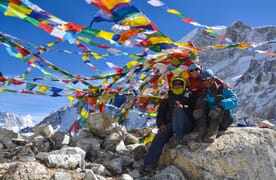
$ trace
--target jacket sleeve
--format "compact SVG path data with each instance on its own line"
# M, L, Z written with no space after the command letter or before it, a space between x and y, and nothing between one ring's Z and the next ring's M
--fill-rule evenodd
M226 110L231 110L237 107L238 105L238 99L236 95L233 91L228 88L224 88L222 92L222 95L226 98L220 101L220 105Z
M160 103L157 113L156 123L158 128L163 124L166 124L167 118L167 112L169 107L168 106L169 102L168 104L168 99L163 99Z

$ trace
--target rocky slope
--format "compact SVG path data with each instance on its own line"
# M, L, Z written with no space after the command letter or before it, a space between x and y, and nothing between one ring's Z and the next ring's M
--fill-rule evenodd
M146 174L141 171L143 163L143 158L148 148L148 145L140 144L140 141L151 135L151 129L132 129L127 131L113 122L113 120L101 114L91 114L88 120L89 129L81 129L79 134L73 137L61 131L54 131L51 125L41 125L35 128L33 133L18 134L6 129L0 128L0 179L50 179L54 180L67 179L77 180L120 179L126 180L137 179L154 179L163 180L174 179L179 180L194 179L273 179L276 175L275 166L276 168L276 131L271 129L255 127L251 128L241 128L235 127L231 128L219 137L211 144L193 142L193 139L196 134L192 133L185 137L186 144L182 145L175 144L174 141L169 141L164 150L157 170Z

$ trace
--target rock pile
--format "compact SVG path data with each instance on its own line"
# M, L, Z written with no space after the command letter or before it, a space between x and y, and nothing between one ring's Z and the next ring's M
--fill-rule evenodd
M191 142L195 133L188 134L185 138L186 145L176 145L170 142L165 147L160 161L158 170L149 175L140 172L148 145L140 144L140 140L151 134L151 129L133 129L127 130L117 125L111 119L100 114L93 114L88 119L88 129L80 129L79 133L73 136L67 133L60 131L54 131L51 125L45 124L34 128L32 133L25 133L19 134L6 129L0 128L0 179L50 179L54 180L73 179L79 180L116 179L123 179L127 180L134 179L211 179L272 179L276 177L276 133L274 130L255 127L235 128L231 128L215 140L212 144L197 143Z

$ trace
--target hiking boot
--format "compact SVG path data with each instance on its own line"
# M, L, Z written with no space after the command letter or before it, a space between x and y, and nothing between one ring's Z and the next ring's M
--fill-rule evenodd
M171 137L169 141L171 142L169 144L173 146L177 145L178 143L178 137L177 139L176 135L175 135Z
M177 138L177 144L180 145L185 145L185 142L183 138Z
M202 136L197 135L199 136L195 137L194 141L198 143L202 142L203 140Z
M223 135L223 133L224 135L226 130L221 130L219 131L218 132L216 138L217 136L217 138Z
M214 138L210 137L204 137L203 140L203 142L208 143L213 143L214 142Z
M148 175L146 176L154 174L156 169L154 166L148 165L144 165L141 169L141 170L140 172L143 176Z

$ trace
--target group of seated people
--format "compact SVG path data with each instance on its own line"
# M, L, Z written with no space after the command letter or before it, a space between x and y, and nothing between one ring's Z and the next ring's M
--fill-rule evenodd
M211 69L203 69L201 65L196 63L192 63L188 67L189 78L185 79L181 76L177 76L173 77L170 83L170 89L165 98L162 99L158 108L156 123L158 128L158 132L153 140L144 160L144 169L154 169L156 167L164 146L169 140L172 137L176 137L178 144L183 144L183 138L185 134L196 130L198 134L194 141L200 143L202 142L207 143L212 143L215 139L220 131L225 131L233 122L232 110L238 106L238 100L236 94L231 89L230 85L216 77Z

